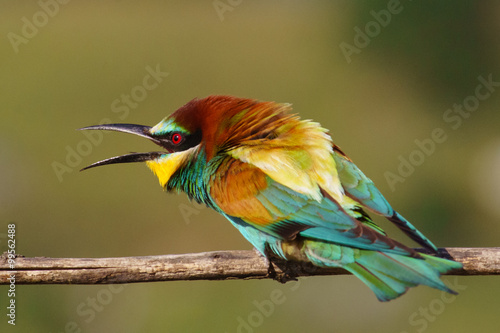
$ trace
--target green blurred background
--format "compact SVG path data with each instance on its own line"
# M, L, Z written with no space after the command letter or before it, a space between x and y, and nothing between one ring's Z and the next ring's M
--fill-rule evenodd
M334 140L377 185L395 207L439 246L492 247L499 245L500 219L500 91L495 90L455 129L442 118L447 110L473 97L481 76L500 82L500 4L494 1L416 1L335 1L79 1L54 6L52 1L44 0L51 15L43 14L40 2L1 1L0 86L1 101L0 144L0 251L6 251L7 224L16 223L17 252L26 256L71 257L138 256L252 248L222 216L189 203L185 195L166 195L144 165L137 164L105 167L80 173L79 169L97 160L133 151L156 150L147 140L116 133L105 133L102 142L94 145L78 128L104 120L152 125L194 97L223 94L292 103L303 118L312 118L330 130ZM461 295L447 299L441 292L420 286L394 302L379 304L372 292L353 276L301 278L300 283L281 285L273 281L177 282L134 284L111 290L106 286L17 286L17 319L15 328L7 324L7 286L0 286L0 331L39 332L314 332L498 332L499 277L444 277ZM418 155L415 141L429 139L435 128L442 128L447 137L411 174L392 186L386 181L387 172L397 173L401 160ZM148 66L169 73L158 86L130 108L120 101L122 94L140 94ZM358 51L346 57L340 45L355 47L356 28L370 33L369 42L358 35ZM382 25L375 20L389 8L395 12ZM273 294L281 293L280 302L263 310ZM384 221L377 220L393 235L411 245ZM97 299L96 311L86 303L93 298ZM72 157L67 161L69 151L76 151L80 157ZM34 22L40 26L35 30L24 27ZM65 164L65 172L53 170Z

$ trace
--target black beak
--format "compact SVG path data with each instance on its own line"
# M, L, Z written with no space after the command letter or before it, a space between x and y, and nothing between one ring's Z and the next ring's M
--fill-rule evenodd
M108 130L129 133L144 137L152 141L156 144L162 146L162 142L151 134L151 128L152 127L132 124L106 124L104 125L98 125L81 128L78 130ZM155 159L166 152L149 152L147 153L132 153L120 156L109 158L92 164L80 170L81 171L91 168L103 165L121 163L142 162Z

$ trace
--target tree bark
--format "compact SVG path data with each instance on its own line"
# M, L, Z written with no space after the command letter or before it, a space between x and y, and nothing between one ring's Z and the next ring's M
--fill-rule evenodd
M273 260L275 272L270 271L268 261L255 251L218 251L189 254L110 258L54 258L38 257L28 258L18 255L14 258L13 270L9 262L7 252L0 256L0 284L10 284L14 275L16 284L100 284L187 280L265 279L274 278L283 281L288 279L278 279L285 274L279 267L285 267L278 261ZM441 256L463 263L464 269L449 272L448 275L500 275L500 248L443 248L439 249ZM350 274L341 268L332 269L319 268L307 263L287 263L287 273L298 276ZM417 249L421 252L426 253L421 249Z

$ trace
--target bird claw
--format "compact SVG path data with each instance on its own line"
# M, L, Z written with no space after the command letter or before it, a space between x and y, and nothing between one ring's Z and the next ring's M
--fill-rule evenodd
M277 273L273 266L273 272L268 271L268 275L273 279L283 284L290 281L298 281L297 276L293 273L287 272L283 272Z
M268 271L267 276L270 278L283 284L290 281L297 281L297 277L298 275L292 264L286 261L282 261L276 260L273 263L272 256L266 248L265 256L264 254L263 256L266 261L268 265ZM279 271L276 270L276 267L279 268Z

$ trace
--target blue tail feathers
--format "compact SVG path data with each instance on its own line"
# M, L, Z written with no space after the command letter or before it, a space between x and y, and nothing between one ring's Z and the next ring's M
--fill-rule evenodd
M341 267L347 270L364 282L376 295L380 301L388 301L403 295L409 288L419 285L424 285L450 293L457 294L440 280L440 275L454 269L460 269L463 264L446 259L424 254L419 258L384 252L349 248L332 244L307 242L305 251L308 259L318 266L329 267Z

